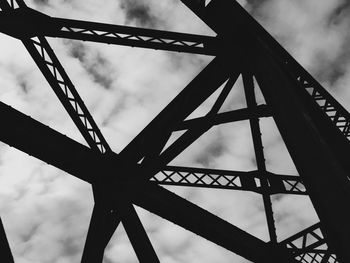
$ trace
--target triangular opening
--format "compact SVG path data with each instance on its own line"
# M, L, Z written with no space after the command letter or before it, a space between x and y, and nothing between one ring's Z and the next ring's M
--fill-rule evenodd
M129 239L122 223L120 223L117 228L107 246L104 253L103 263L128 262L139 262L137 258L136 254Z
M14 47L13 49L6 49L6 52L1 52L0 56L6 65L9 73L6 74L11 82L3 86L4 90L0 95L0 100L26 114L77 141L86 145L85 141L69 116L63 107L50 86L33 61L31 57L18 40L6 37L0 39L5 46L8 45ZM16 70L11 69L16 65ZM14 55L11 50L16 54Z
M247 171L255 169L254 153L252 141L250 133L249 121L240 121L238 122L230 123L214 126L200 137L173 160L170 164L174 165L194 167L209 167L215 169L230 169L234 170Z
M278 240L282 241L307 228L319 221L318 217L308 196L304 196L286 195L273 195L272 200L275 222L277 230L278 236Z
M25 154L10 147L6 153L2 151L2 160L7 164L0 167L1 202L0 207L2 221L6 228L7 236L15 261L53 262L60 260L64 262L80 262L90 218L93 200L90 186L75 177L64 175L58 169L46 165L34 158L30 158Z
M215 103L218 99L218 98L223 91L224 87L228 84L229 80L227 80L212 94L200 105L184 120L190 120L196 118L204 117L211 109Z
M204 263L219 262L250 262L237 255L217 245L170 222L139 207L135 207L157 253L160 262L167 262L171 263L180 262L200 262Z
M236 81L227 97L219 111L219 113L227 112L245 108L247 107L244 91L242 78L241 74Z

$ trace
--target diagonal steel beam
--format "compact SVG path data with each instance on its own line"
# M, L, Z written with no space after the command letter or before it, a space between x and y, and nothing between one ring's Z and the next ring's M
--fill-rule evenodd
M213 242L223 246L236 253L248 258L260 256L258 261L271 255L277 259L269 262L293 262L278 249L269 245L198 207L180 198L166 190L148 183L133 182L129 176L123 181L114 181L116 177L110 177L94 176L103 174L103 168L107 172L116 165L117 157L101 155L32 119L0 102L0 117L6 124L0 130L0 140L50 164L90 183L101 182L105 184L113 190L107 192L111 195L110 203L118 205L114 195L115 191L124 192L127 197L138 205L167 219L193 232L201 235ZM252 248L259 250L255 255L250 255ZM188 219L186 215L192 215Z
M257 80L267 101L274 109L274 118L299 173L301 175L316 211L322 223L325 227L325 233L329 241L329 246L336 251L338 257L345 262L350 260L350 254L346 246L350 241L350 228L348 224L350 220L350 215L346 208L350 199L350 186L347 176L349 171L343 165L341 159L337 158L339 153L346 154L350 152L340 148L338 152L334 150L328 139L331 134L325 137L322 130L326 130L331 127L325 123L321 130L315 122L324 120L319 116L316 106L304 101L305 95L300 93L288 78L280 71L268 57L259 52L260 61L254 63ZM279 87L284 86L283 92ZM265 63L269 63L268 68ZM333 132L330 128L329 133Z
M216 116L217 112L220 108L232 87L236 81L240 73L236 70L230 77L226 83L219 97L211 109L204 118L208 118L208 121L204 121L199 123L188 130L182 135L174 142L165 149L163 151L159 156L155 156L154 159L147 163L142 163L143 168L147 177L151 177L155 173L159 171L166 165L179 155L182 151L189 147L192 143L209 130L213 125L213 124L210 120ZM184 107L187 105L181 105Z
M119 205L118 208L121 212L122 218L122 222L131 243L134 249L140 263L158 263L160 262L157 256L142 224L132 204L123 202L125 203Z
M101 204L95 204L93 210L92 215L84 248L81 263L102 263L103 259L104 251L108 243L112 236L120 221L120 216L117 211L104 206Z
M271 117L272 113L269 106L262 104L264 105L259 105L254 109L250 109L246 108L220 113L216 113L218 114L208 117L201 117L185 120L174 127L174 131L177 131L190 129L200 125L204 122L209 122L211 126L232 122L247 120L252 117L255 116L259 118L264 117Z
M327 243L325 237L323 236L320 223L317 223L303 230L280 242L280 244L286 247L291 250L296 259L302 262L315 262L325 263L330 261L327 260L333 260L331 262L338 262L336 259L336 255L328 248L320 248ZM322 261L319 261L321 257Z
M170 221L227 249L244 257L245 258L254 262L296 262L285 249L264 242L258 239L201 208L160 187L155 185L148 185L141 191L135 190L130 197L135 204Z
M275 121L297 168L302 177L316 211L323 225L330 246L336 253L340 261L350 262L350 254L348 248L350 233L349 221L350 215L346 208L350 199L350 188L348 176L350 167L347 157L350 151L350 145L345 136L337 128L329 117L323 113L321 107L308 92L300 86L300 82L285 65L294 62L282 55L281 48L272 44L271 38L266 31L262 31L261 26L235 1L224 1L212 0L206 7L197 13L206 23L218 33L223 35L231 45L231 49L252 71L256 77L260 87L268 104L273 107ZM193 9L195 1L183 0L186 4L191 3ZM235 30L231 28L232 23L236 25ZM312 82L307 79L306 84ZM232 38L239 39L233 42Z
M158 137L162 134L171 132L176 125L182 121L188 116L229 78L230 73L236 71L239 75L237 66L226 57L217 57L192 80L162 111L119 153L123 159L130 161L134 163L142 159L147 149L152 147L152 145L156 143Z
M94 120L64 69L45 37L41 36L43 32L38 33L39 36L34 38L33 28L38 28L43 31L50 23L46 21L49 17L36 11L26 7L24 1L17 1L21 7L11 11L10 5L6 2L1 2L2 6L8 10L4 15L0 15L0 20L4 25L0 28L3 32L20 39L57 96L90 147L96 151L103 153L111 151L110 147L103 136ZM37 26L33 27L31 20L34 20Z
M98 173L98 166L103 167L102 158L97 154L89 150L89 148L71 139L14 109L0 101L0 118L4 124L0 130L0 140L5 143L17 149L71 174L89 183L93 182L91 174L95 172Z
M326 244L326 241L322 233L321 229L321 225L319 222L297 233L279 243L291 249L296 249L295 253L301 254L306 252L307 250L317 248L324 244Z
M44 37L38 37L36 40L32 39L26 39L22 40L24 45L49 83L50 85L61 102L90 147L94 150L98 152L104 153L111 150L108 144L103 136L94 120L74 86L62 66L49 44Z

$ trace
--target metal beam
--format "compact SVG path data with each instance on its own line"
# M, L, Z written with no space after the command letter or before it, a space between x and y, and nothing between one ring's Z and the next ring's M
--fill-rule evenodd
M339 262L336 260L336 256L328 247L324 247L324 245L327 245L327 242L324 236L323 236L320 223L317 223L303 230L280 242L280 244L286 247L291 250L296 259L302 262L327 262L331 257L332 261L330 262Z
M93 210L88 232L84 248L81 263L102 263L103 259L104 251L108 243L112 236L120 221L120 216L118 212L110 208L104 206L103 204L95 203Z
M305 89L300 88L300 84L286 68L282 65L290 62L284 58L276 59L279 55L277 48L270 46L270 42L266 41L266 32L261 33L258 25L236 1L230 1L213 0L197 14L211 27L218 33L226 37L228 47L232 52L236 52L237 57L251 69L258 81L268 105L273 107L275 121L309 193L310 197L322 223L330 246L336 253L340 261L350 262L350 254L348 248L350 241L350 214L347 209L350 198L350 189L348 175L350 171L349 163L346 157L350 151L349 143L342 133L337 129L327 115L322 112L319 105ZM193 7L194 0L182 0L187 3L191 2ZM234 36L236 41L229 42ZM235 23L235 30L230 26Z
M262 241L201 208L158 186L149 184L141 189L134 189L130 197L135 204L172 222L235 253L245 258L254 262L296 262L286 250L268 243Z
M0 140L13 147L58 168L87 182L93 183L93 174L100 174L102 169L107 165L101 155L92 151L87 147L71 139L14 109L0 101L0 118L4 124L0 130Z
M211 241L245 257L250 258L260 257L256 262L261 262L268 257L271 262L291 262L287 253L271 246L217 217L163 189L149 183L135 182L129 176L125 179L130 181L117 180L113 177L106 177L100 176L116 165L118 158L99 154L84 146L64 136L0 102L0 118L6 123L0 131L0 140L13 146L20 150L32 155L82 179L93 183L100 182L106 186L106 192L111 196L110 203L119 206L114 192L123 192L131 200L142 207L163 217L185 228L206 238ZM252 247L259 252L253 255L251 251Z
M261 184L262 190L262 194L265 211L266 218L270 239L272 243L277 243L277 237L275 224L273 214L271 198L270 197L268 179L265 172L266 172L265 158L264 153L260 127L259 120L258 116L254 116L249 119L254 149L256 162L258 170L262 172ZM257 108L253 75L247 69L242 75L243 83L247 105L247 107L253 110Z
M60 26L58 31L48 31L47 36L97 42L103 43L146 48L171 51L191 53L194 54L215 55L219 46L219 41L214 37L190 34L181 33L157 30L106 24L58 18L52 18L54 23Z
M124 202L117 207L121 212L122 218L122 222L131 243L137 256L140 263L158 263L160 262L156 254L144 228L132 204Z
M319 218L325 227L325 232L328 238L330 247L335 250L339 258L346 262L350 260L350 254L347 247L350 241L350 228L348 224L350 219L350 215L347 210L350 193L349 181L347 177L348 173L346 169L329 144L328 136L322 135L322 131L314 121L321 117L319 114L311 109L313 105L303 102L304 97L294 89L299 87L293 85L273 63L268 57L259 52L260 59L254 63L256 77L265 97L267 103L273 107L275 121L284 140L299 173L301 175ZM324 129L330 128L325 124ZM284 87L283 91L279 87ZM269 66L265 66L268 62Z
M92 22L52 17L27 7L17 9L10 13L1 15L0 20L3 24L0 30L5 33L21 39L42 36L54 37L110 44L144 48L169 51L208 55L215 55L220 46L220 41L214 37L210 36L198 35L133 27L109 24Z
M136 163L142 159L147 149L152 148L152 146L162 134L166 134L174 130L174 127L185 119L200 105L225 82L233 71L237 71L237 77L238 75L238 69L233 62L229 61L227 57L217 57L192 80L153 120L121 151L120 156L126 161Z
M316 248L324 244L326 244L326 240L324 238L320 227L320 223L319 222L307 228L280 242L280 244L292 249L297 249L300 254L304 251L303 250Z
M162 185L186 186L206 188L234 190L251 191L261 194L263 193L261 181L262 177L266 177L268 181L268 186L266 190L269 194L286 194L307 195L305 188L299 176L295 176L275 174L266 171L264 176L262 171L247 171L249 172L239 171L223 170L199 168L172 166L167 166L158 173L153 176L150 180Z
M67 74L47 41L44 37L39 37L35 39L26 39L22 40L24 45L34 60L68 113L88 144L93 150L102 153L104 153L111 150L109 146L91 115Z
M184 150L212 127L211 121L204 121L188 130L182 135L174 142L165 149L163 151L159 156L157 156L151 161L145 164L142 162L141 164L143 168L145 175L150 178L151 176L159 171L166 165L176 157ZM223 89L217 100L214 104L212 109L208 112L204 118L212 119L217 113L228 93L236 81L239 75L238 71L232 72L232 74ZM186 104L181 107L185 108Z
M185 120L174 127L174 131L186 130L201 125L205 122L209 123L212 126L233 122L241 121L244 120L248 120L254 116L258 118L267 117L271 117L272 113L269 106L262 104L264 105L258 105L255 109L251 109L245 108L226 112L218 113L212 116L208 117L201 117Z

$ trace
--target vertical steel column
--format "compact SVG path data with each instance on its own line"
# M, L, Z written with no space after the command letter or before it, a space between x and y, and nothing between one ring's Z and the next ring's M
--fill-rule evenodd
M276 231L273 214L272 205L270 196L269 191L268 179L266 177L266 169L264 153L263 149L263 145L261 137L261 133L258 116L256 115L249 119L255 154L257 164L257 168L259 172L262 189L262 194L268 228L270 239L272 243L277 244L277 238ZM242 75L245 94L248 109L252 109L252 112L256 112L257 105L256 100L254 89L253 75L249 72L245 71Z

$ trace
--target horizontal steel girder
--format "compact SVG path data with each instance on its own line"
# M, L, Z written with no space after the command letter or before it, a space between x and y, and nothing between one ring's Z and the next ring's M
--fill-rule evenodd
M77 40L88 41L110 44L161 50L191 53L209 55L215 55L220 44L219 40L214 37L166 31L116 25L91 22L51 17L27 7L22 7L11 11L5 12L0 15L0 22L1 24L0 31L4 33L20 39L24 39L39 36L57 37Z
M174 127L174 131L184 130L199 126L205 123L211 126L219 125L221 124L239 121L246 120L250 118L255 116L259 118L264 117L268 117L272 116L271 108L266 105L258 105L255 110L245 108L226 112L218 113L212 116L208 117L201 117L185 120Z
M129 178L143 178L134 174L138 170L129 169L131 177L122 178L118 172L127 173L128 169L122 166L117 156L110 154L101 155L40 123L0 102L0 117L5 124L0 131L0 140L43 161L55 166L83 180L94 184L103 185L110 195L109 203L112 205L118 202L111 192L126 191L125 195L134 203L191 231L215 243L256 262L266 262L267 258L271 262L294 262L286 251L272 246L260 240L202 209L158 186L154 185L150 182L146 183L139 180L135 181ZM112 170L118 171L114 178L103 176ZM250 252L253 247L255 253Z
M169 185L186 186L222 189L233 189L247 191L252 191L258 193L262 193L263 191L261 183L262 178L266 178L268 181L267 193L271 194L276 194L281 193L288 194L307 195L305 188L299 176L281 175L268 172L264 174L260 171L250 171L248 172L199 168L172 166L166 166L158 173L154 175L151 179L161 185Z

